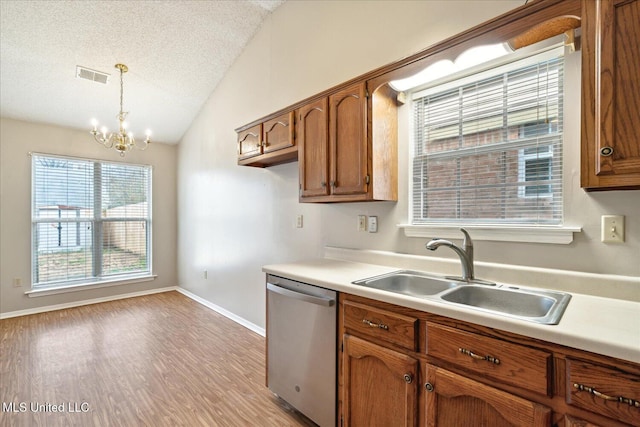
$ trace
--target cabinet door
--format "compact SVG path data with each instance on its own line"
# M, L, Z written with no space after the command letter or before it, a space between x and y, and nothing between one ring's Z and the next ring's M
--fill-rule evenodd
M640 115L640 49L636 48L640 45L640 0L583 0L582 34L582 156L581 185L588 189L640 188L640 128L638 122Z
M330 154L330 179L331 193L337 195L366 194L369 179L368 175L367 124L367 104L365 83L363 82L343 89L329 97L329 109L330 113L329 126Z
M510 394L445 370L431 365L427 365L426 406L427 426L432 427L482 426L501 427L550 426L551 410L544 406Z
M260 124L239 132L238 133L238 160L244 159L262 154L261 124Z
M327 180L328 172L328 132L327 97L301 107L298 111L297 133L299 145L300 198L319 196L329 195L329 188Z
M414 358L349 335L344 335L344 377L343 416L346 427L388 427L415 426L417 417L417 383L418 361Z
M294 136L294 112L289 112L263 123L263 135L262 139L263 147L263 152L267 153L294 146L295 145Z

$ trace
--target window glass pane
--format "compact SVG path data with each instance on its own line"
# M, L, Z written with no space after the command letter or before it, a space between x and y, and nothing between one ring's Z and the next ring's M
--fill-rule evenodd
M148 269L147 262L147 233L145 221L105 221L103 224L102 270L104 275L109 275L145 271Z
M70 284L93 282L119 274L149 273L151 269L150 260L150 201L151 169L145 166L102 162L84 159L72 159L54 156L32 155L32 202L33 210L32 233L32 273L33 287L55 287Z
M84 279L93 277L92 242L92 230L90 222L47 222L35 223L33 235L35 252L34 257L34 282L38 283L68 281Z
M114 217L129 218L143 218L148 216L148 207L147 203L148 195L148 169L144 167L129 166L114 164L103 164L101 169L102 213L103 217L110 218Z
M53 216L92 218L93 214L93 163L82 160L74 160L52 157L34 156L33 161L34 165L33 182L33 217L49 218Z
M439 92L437 87L421 91L414 100L414 142L412 192L412 223L488 223L559 224L562 220L562 147L563 59L560 51L541 53L539 63L528 59L520 67L518 62L499 68L494 75L473 81L467 77L462 80L464 84L447 83L445 90Z

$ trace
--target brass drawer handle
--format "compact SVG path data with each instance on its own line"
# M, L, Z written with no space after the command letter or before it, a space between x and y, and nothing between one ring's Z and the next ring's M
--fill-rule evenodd
M389 326L382 323L376 323L372 322L367 319L363 319L362 322L363 323L371 327L385 330L389 330Z
M573 384L573 387L580 391L585 391L595 396L603 399L609 401L616 401L622 403L628 404L630 406L636 407L640 408L640 401L620 396L610 396L602 393L591 387L576 383Z
M469 350L463 348L459 348L459 352L463 354L467 355L477 360L485 360L491 363L498 365L500 364L500 360L497 358L488 355L486 356L481 356L476 354Z

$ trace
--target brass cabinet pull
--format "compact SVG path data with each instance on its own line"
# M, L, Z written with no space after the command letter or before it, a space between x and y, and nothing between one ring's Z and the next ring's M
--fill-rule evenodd
M486 356L481 356L472 352L472 351L463 348L459 348L459 352L463 354L467 355L477 360L485 360L491 363L498 365L500 364L500 360L497 358L488 355Z
M610 396L602 393L591 387L576 383L573 383L574 388L580 391L585 391L595 396L603 399L609 401L616 401L622 403L628 404L630 406L636 407L640 408L640 401L620 396Z
M434 391L434 387L431 383L427 382L426 384L425 382L425 388L428 392L432 392Z
M407 384L411 384L413 380L413 378L411 374L406 373L403 377L405 381Z
M376 323L372 322L367 319L363 319L362 322L363 323L371 327L385 330L389 330L389 326L382 323Z

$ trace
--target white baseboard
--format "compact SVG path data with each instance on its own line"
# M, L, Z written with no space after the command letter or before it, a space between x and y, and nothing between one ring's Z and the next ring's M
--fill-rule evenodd
M128 298L165 292L178 290L177 286L160 288L117 295L73 302L46 306L29 309L0 313L0 319L3 319L28 315L76 307Z
M264 337L266 336L266 332L264 328L260 327L237 315L213 303L194 294L187 290L177 286L176 290L186 296L201 304L210 309L230 319L256 333Z
M266 333L265 329L258 326L235 314L192 293L178 286L166 287L105 297L40 307L3 313L0 313L0 320L10 318L35 314L94 304L123 299L171 291L177 291L191 299L220 314L258 334L264 337Z

